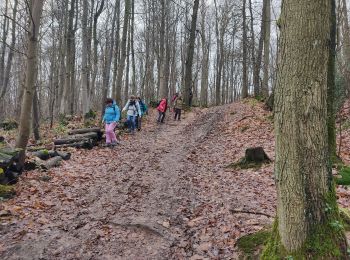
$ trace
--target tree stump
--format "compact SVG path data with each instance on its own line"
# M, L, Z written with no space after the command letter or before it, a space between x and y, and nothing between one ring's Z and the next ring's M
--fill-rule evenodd
M265 152L262 147L258 147L254 148L250 148L246 149L245 154L245 158L246 162L251 163L267 163L271 162L271 161Z
M262 147L253 147L255 148L250 148L246 149L245 153L245 157L242 158L242 159L235 163L230 164L228 167L233 168L247 169L250 168L257 168L261 167L262 164L271 162L270 158L267 155Z

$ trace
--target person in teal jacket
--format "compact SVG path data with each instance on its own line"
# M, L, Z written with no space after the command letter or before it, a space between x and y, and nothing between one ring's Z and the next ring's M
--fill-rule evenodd
M106 106L102 122L105 123L105 127L106 141L107 146L112 145L116 145L117 143L117 139L114 130L117 124L117 123L120 119L120 110L116 103L113 99L107 97L106 102Z

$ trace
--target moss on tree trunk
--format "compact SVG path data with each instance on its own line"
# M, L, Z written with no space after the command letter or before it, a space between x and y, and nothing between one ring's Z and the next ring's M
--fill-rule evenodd
M274 223L270 238L268 240L265 248L261 256L261 260L288 259L350 259L347 250L347 242L344 233L344 224L340 215L338 206L336 200L335 189L332 189L325 199L327 202L324 210L326 214L324 220L313 227L310 231L302 247L297 250L291 251L286 250L281 240L278 228L278 220L276 219Z

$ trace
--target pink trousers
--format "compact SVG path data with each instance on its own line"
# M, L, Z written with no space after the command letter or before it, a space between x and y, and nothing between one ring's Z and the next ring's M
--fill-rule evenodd
M114 132L114 128L116 127L116 122L112 122L114 123L108 123L110 124L106 123L105 126L106 142L108 144L112 142L116 142L117 141L116 136Z

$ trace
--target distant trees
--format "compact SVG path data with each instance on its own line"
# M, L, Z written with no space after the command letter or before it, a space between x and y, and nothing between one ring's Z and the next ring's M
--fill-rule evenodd
M84 114L90 109L99 110L105 97L111 96L121 103L131 94L141 95L147 102L157 100L162 96L170 97L176 92L182 92L187 103L192 94L193 105L207 106L225 104L247 96L266 96L271 93L276 71L274 57L276 57L278 33L273 10L277 8L268 0L253 1L205 0L193 1L117 0L65 0L61 1L47 0L44 6L43 26L39 37L37 109L39 120L49 118L53 121L60 114ZM18 116L23 93L26 44L24 40L26 24L29 14L26 1L16 0L5 0L0 2L0 49L0 118ZM339 41L338 56L339 71L343 76L346 72L347 38L348 23L346 13L346 1L337 0L339 21L338 26ZM196 11L196 22L194 23L194 11Z

